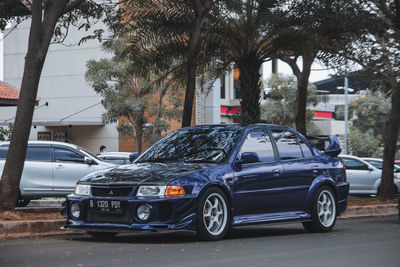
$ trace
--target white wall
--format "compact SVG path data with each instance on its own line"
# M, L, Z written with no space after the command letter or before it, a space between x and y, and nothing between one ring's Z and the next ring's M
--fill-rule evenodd
M101 49L98 40L89 41L80 46L76 45L83 36L88 35L83 31L78 31L74 28L70 28L68 36L63 45L57 44L50 45L44 66L38 90L39 104L35 109L33 123L38 125L36 129L32 129L30 139L36 139L38 131L53 130L57 127L45 127L40 125L46 124L60 125L61 121L68 125L61 128L67 128L74 142L97 153L99 145L106 144L109 151L118 151L118 133L114 125L100 126L88 126L92 124L102 124L102 116L104 109L100 102L102 98L85 82L86 62L91 59L98 60L107 56ZM27 50L30 20L19 25L4 41L4 81L19 87L22 79L24 64L24 60ZM0 112L0 123L15 116L15 108L2 108ZM87 126L79 126L85 122ZM67 127L72 124L72 128ZM47 101L48 106L44 105Z

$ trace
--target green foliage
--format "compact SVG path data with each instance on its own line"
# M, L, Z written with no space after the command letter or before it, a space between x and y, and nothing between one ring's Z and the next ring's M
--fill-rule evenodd
M13 124L11 123L10 122L7 128L0 127L0 141L8 141L12 138L11 137L13 130Z
M349 108L349 117L352 117L352 125L356 128L362 132L366 132L370 129L373 129L374 136L379 136L384 134L385 127L388 120L391 107L390 100L380 95L369 94L371 95L358 97L350 103Z
M268 87L271 88L265 103L261 105L261 120L273 124L281 125L289 127L295 127L295 105L297 89L297 83L295 77L281 74L273 75L268 82ZM311 120L315 114L310 109L307 113L307 125L310 134L319 134L320 131ZM315 90L315 85L309 84L307 102L309 105L313 105L317 104L318 100Z
M366 131L362 131L357 128L352 127L349 132L349 140L350 146L354 155L361 157L376 157L380 158L383 154L383 150L380 146L380 141L374 136L373 128Z
M118 130L122 136L130 136L135 138L138 150L141 151L141 142L144 131L146 140L153 141L158 139L165 131L169 129L169 125L165 119L170 119L175 118L179 114L176 107L180 105L179 101L166 107L163 101L163 99L167 93L172 93L176 99L180 99L179 95L180 84L171 82L167 79L160 80L158 76L161 69L144 68L139 57L140 51L139 47L128 45L123 36L120 38L104 43L104 49L113 55L110 59L90 60L87 65L86 79L94 89L98 93L102 95L103 99L102 103L106 110L103 116L103 120L107 123L117 123L122 117L128 122L118 124ZM155 118L152 122L149 118Z

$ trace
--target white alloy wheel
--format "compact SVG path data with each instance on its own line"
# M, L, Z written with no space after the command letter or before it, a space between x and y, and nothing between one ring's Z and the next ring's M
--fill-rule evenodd
M213 236L217 236L221 234L225 230L227 222L227 206L224 198L218 193L211 193L206 199L203 206L203 222L205 227L209 234Z
M330 191L326 190L324 190L319 194L318 198L317 209L318 214L318 218L321 224L325 227L331 227L334 222L335 222L336 212L336 208L335 199Z

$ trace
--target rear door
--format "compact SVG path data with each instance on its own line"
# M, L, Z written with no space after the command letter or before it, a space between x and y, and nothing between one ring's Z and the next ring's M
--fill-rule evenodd
M55 161L54 166L54 186L53 191L60 195L65 195L73 192L76 184L79 179L92 172L96 171L96 165L90 165L84 162L85 155L68 147L54 146L53 148Z
M303 140L294 133L286 129L277 128L279 129L271 129L271 132L278 151L279 157L283 166L284 171L280 181L282 186L284 189L284 211L301 211L305 210L305 203L309 189L313 181L321 172L322 166L319 159L315 156L309 147L305 144Z
M49 145L28 145L27 150L23 171L20 184L21 194L24 196L30 196L41 195L39 196L51 195L52 190L53 186L53 167L51 148Z

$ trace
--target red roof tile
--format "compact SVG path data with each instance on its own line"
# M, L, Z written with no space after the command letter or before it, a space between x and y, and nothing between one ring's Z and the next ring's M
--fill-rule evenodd
M19 89L5 82L1 81L0 82L0 99L4 99L17 100L19 99Z

